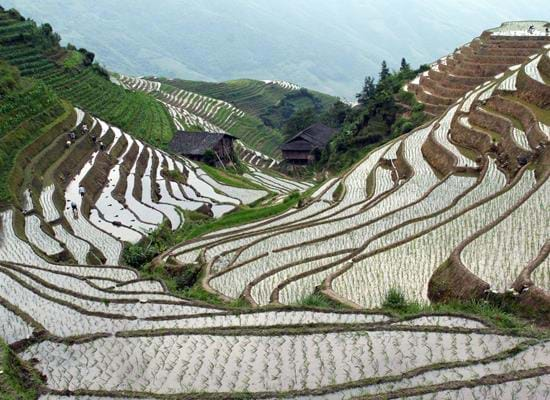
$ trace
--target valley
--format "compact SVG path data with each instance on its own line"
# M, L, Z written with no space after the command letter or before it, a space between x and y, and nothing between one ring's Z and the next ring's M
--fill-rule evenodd
M292 177L284 174L279 150L284 122L302 110L312 107L322 115L339 99L283 81L246 80L211 83L109 73L95 62L89 50L65 47L49 25L38 26L13 10L0 11L0 363L0 398L13 399L275 399L374 399L547 398L550 394L550 217L550 39L544 22L503 23L435 62L403 87L429 117L419 126L372 144L372 149L341 174L326 169ZM236 141L232 166L184 157L168 145L177 131L229 134Z

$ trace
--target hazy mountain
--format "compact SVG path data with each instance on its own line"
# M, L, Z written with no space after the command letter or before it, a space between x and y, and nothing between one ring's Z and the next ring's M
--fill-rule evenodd
M98 60L110 69L129 74L151 74L188 79L223 80L246 77L261 79L283 79L333 94L351 97L359 90L365 74L377 74L381 60L385 59L395 68L403 55L414 65L429 62L452 50L487 28L498 25L504 20L535 19L550 19L550 10L546 0L514 1L510 0L484 1L471 0L453 1L398 0L390 1L350 0L210 0L206 1L180 0L39 0L0 0L3 7L15 7L40 22L47 21L68 41L96 52Z

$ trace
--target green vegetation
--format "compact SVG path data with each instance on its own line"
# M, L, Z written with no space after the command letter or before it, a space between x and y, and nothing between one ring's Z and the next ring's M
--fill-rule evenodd
M41 382L37 374L31 368L24 364L6 344L0 340L0 370L3 372L0 375L0 400L29 400L38 398Z
M160 268L147 265L141 272L143 278L148 279L155 279L163 281L170 293L181 296L185 298L192 299L219 306L223 305L231 308L240 309L251 307L245 300L239 298L230 302L225 302L218 296L205 290L200 283L201 274L199 273L190 278L185 271L191 266L187 266L183 272L179 271L175 275L168 272L166 268ZM182 285L182 276L189 279ZM199 269L199 267L193 267Z
M352 110L351 106L340 101L337 101L328 108L328 109L321 113L314 108L308 108L300 110L293 114L283 125L282 132L286 140L290 139L301 131L313 124L319 122L335 129L341 129L348 115Z
M83 54L79 52L74 50L70 50L67 55L64 61L63 62L64 67L69 68L73 68L78 66L82 64L84 59Z
M346 309L346 307L342 304L334 301L321 293L313 293L301 299L302 300L298 303L294 306L308 307L326 309Z
M228 106L219 108L212 116L211 111L216 99L212 97L210 99L200 100L200 107L190 110L195 114L207 120L211 123L225 130L239 138L248 145L267 154L274 155L278 154L278 146L282 141L282 137L278 131L265 126L259 118L249 113L239 116ZM179 80L168 81L161 78L162 86L162 91L169 93L175 92L182 88L178 86ZM187 131L202 131L203 127L197 127L193 123L183 120L179 120ZM196 92L197 93L210 97L204 93ZM160 98L163 95L158 94Z
M286 121L294 115L304 110L309 110L317 116L328 110L339 99L328 95L306 89L290 90L277 85L269 85L260 81L244 79L217 83L193 81L160 79L164 89L171 91L175 88L186 90L231 103L245 112L244 116L237 118L235 124L226 129L231 133L240 138L248 145L270 155L278 154L278 146L288 137L280 132L284 128ZM211 122L218 125L226 118L222 115L216 117Z
M518 317L519 313L511 305L498 304L488 301L468 301L464 302L456 301L452 301L443 303L421 304L417 302L408 301L402 292L396 288L390 288L387 293L382 309L386 311L401 317L409 317L424 313L434 313L449 314L468 315L481 318L499 328L513 331L519 333L524 332L537 335L547 335L549 332L542 331L537 328L527 320L522 319Z
M3 96L9 92L15 89L20 79L19 71L15 68L9 65L4 62L0 62L0 95Z
M550 109L543 109L537 106L518 97L510 95L506 95L505 97L511 100L518 102L522 104L531 110L535 115L538 120L550 126ZM524 129L520 122L519 124L519 128ZM506 118L511 118L508 114Z
M426 69L425 65L416 70L412 70L403 58L400 70L395 72L390 72L387 65L383 61L378 83L371 77L367 77L363 89L357 96L359 104L345 115L340 131L334 136L329 145L323 152L317 166L317 170L325 168L334 171L340 171L347 168L374 148L402 134L406 133L423 124L428 119L423 111L423 105L417 102L412 94L402 90L404 84ZM337 112L333 110L337 121L341 120L345 111Z
M20 78L18 70L0 61L0 70L2 77L0 84L0 93L2 93L2 101L0 105L0 202L6 202L14 199L8 184L17 157L24 148L32 143L44 132L44 128L53 122L64 113L65 109L61 101L53 91L42 83L26 78Z
M181 227L175 231L171 231L169 227L165 224L161 225L158 229L149 234L147 238L136 244L127 246L124 251L123 258L125 264L137 268L142 268L155 257L171 247L186 240L189 240L207 233L263 219L280 214L286 211L297 204L301 198L300 194L296 193L292 193L281 203L270 206L266 206L250 207L242 206L238 209L218 219L211 219L201 214L194 212L185 212L186 223Z
M196 212L184 211L186 223L176 231L172 231L167 224L163 224L146 238L137 244L129 245L125 247L122 258L126 265L139 269L144 277L162 280L166 285L171 293L213 304L226 304L215 295L204 290L200 284L201 267L197 265L187 265L182 268L172 268L168 266L158 266L151 263L154 258L175 245L211 232L260 220L281 214L298 204L302 198L308 197L309 192L301 194L295 192L290 194L283 202L269 206L242 206L238 209L218 219L212 219ZM248 303L241 298L227 305L236 308L249 307ZM332 303L332 307L337 305Z
M237 170L229 168L225 169L220 169L212 167L201 162L201 168L211 177L215 180L221 183L231 186L248 189L252 189L265 190L265 188L255 183L248 180L239 174Z
M241 79L217 83L196 81L176 80L162 80L163 83L168 83L178 88L198 93L207 96L226 101L232 104L246 112L263 120L267 126L276 127L281 127L284 121L297 111L302 109L309 108L316 105L322 109L326 109L337 101L335 97L311 90L305 89L293 91L277 85L268 85L261 81L246 79Z
M251 208L247 207L242 207L238 210L228 214L219 219L203 224L198 225L192 228L184 239L187 240L194 238L207 233L248 223L264 219L280 214L297 205L301 198L305 197L305 194L291 193L283 202L270 206L260 206Z
M84 49L77 50L74 46L63 47L59 45L60 38L48 23L38 27L32 20L26 20L13 10L0 12L0 60L18 68L22 76L39 80L60 97L135 135L155 145L163 146L170 140L175 129L168 113L162 105L149 95L130 92L110 82L107 72L97 64L93 64L94 54Z
M404 294L399 290L395 288L390 288L387 293L385 299L383 303L383 307L385 308L397 310L406 310L409 305L407 303Z

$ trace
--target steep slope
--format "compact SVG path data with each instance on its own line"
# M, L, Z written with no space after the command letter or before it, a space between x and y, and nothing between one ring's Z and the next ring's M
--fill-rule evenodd
M119 75L115 78L128 89L152 94L167 108L178 129L190 131L228 132L234 135L249 146L259 151L272 156L278 156L280 152L278 147L284 140L279 132L264 125L261 120L230 103L194 92L177 88L169 84L150 79L128 77Z
M336 102L339 98L304 88L288 82L280 81L261 81L249 79L243 79L217 83L190 81L176 79L174 80L158 80L161 82L170 84L181 89L187 90L229 102L246 112L261 119L268 127L280 128L285 120L292 116L296 111L307 108L313 108L320 113Z
M446 109L441 117L372 151L343 176L329 179L308 197L286 196L291 190L307 190L307 186L252 170L250 179L279 194L270 204L261 200L270 193L252 184L229 185L209 176L209 169L166 152L84 110L70 106L40 81L19 77L16 68L0 63L0 141L8 137L11 151L1 155L14 165L8 179L9 202L0 203L0 389L9 396L37 392L45 400L133 398L265 398L324 399L433 397L458 398L544 398L549 396L550 346L547 332L530 330L499 313L489 320L467 314L432 312L400 316L384 303L403 303L401 296L414 301L461 299L508 301L529 309L532 316L547 324L550 286L548 201L550 189L549 47L523 60L519 68L484 82ZM274 204L266 218L242 225L242 214L227 215L232 224L191 225L204 235L171 248L143 270L161 275L164 280L145 279L138 270L121 265L122 249L147 235L161 223L181 235L188 233L183 224L201 214L224 215L239 207L260 215ZM228 125L240 113L223 103L204 98L200 113ZM173 95L172 117L176 124L185 122L184 106L191 98ZM161 84L141 79L131 82L145 92L158 92ZM302 306L320 297L330 309ZM46 110L48 118L29 124ZM475 306L494 312L484 301ZM151 235L152 241L165 231Z
M21 183L23 179L19 165L25 162L23 151L26 147L41 139L42 135L48 135L50 130L56 131L56 125L67 119L70 114L68 105L60 100L53 91L39 81L21 77L17 69L0 61L0 95L2 100L0 104L0 204L16 201L17 195L16 189Z
M453 54L443 57L432 64L431 69L418 76L406 86L406 90L415 93L417 100L425 104L425 111L434 115L439 115L451 104L470 90L494 76L503 73L509 68L514 69L525 60L527 56L538 53L542 47L550 42L550 36L546 34L546 27L550 28L550 23L543 21L519 21L503 23L500 27L484 31L479 37L457 49ZM534 28L533 33L527 32L531 24Z
M99 58L112 70L135 76L150 75L177 77L194 80L221 81L246 77L258 79L288 80L309 88L353 99L366 75L375 76L383 59L396 68L402 56L414 65L419 65L453 51L457 44L465 42L485 28L513 19L550 19L550 13L545 0L518 1L514 0L488 1L464 0L453 2L413 0L394 0L390 2L371 0L350 0L343 5L339 1L291 0L243 0L203 2L192 0L162 0L162 8L148 0L96 0L92 2L85 0L4 0L2 4L19 9L36 20L51 22L68 41L96 50Z
M216 132L228 132L240 138L247 146L272 157L280 157L279 145L285 140L279 131L283 124L298 111L310 108L317 114L321 114L337 101L335 97L301 88L296 85L281 81L264 81L244 80L216 83L164 79L152 77L146 78L134 78L115 74L115 78L128 89L152 93L164 104L168 107L172 115L177 111L180 115L176 124L180 129L193 130L198 128Z
M545 202L549 197L550 122L548 118L550 87L542 77L549 59L550 49L539 53L525 58L516 71L502 74L480 85L448 108L440 118L375 150L339 180L332 181L314 195L312 203L305 208L265 223L251 225L185 243L165 255L182 263L194 261L199 251L207 271L202 286L226 299L245 298L253 305L294 304L320 288L327 296L352 306L369 308L381 306L390 288L399 288L411 301L428 302L428 282L433 278L431 298L482 299L489 288L502 294L512 286L522 301L537 293L539 315L545 315L550 303L548 272L548 249L545 243L550 235L548 212ZM511 87L502 84L518 73L517 84ZM445 280L439 272L432 276L441 264L447 272ZM334 202L335 192L341 192L343 196ZM529 267L520 279L523 267ZM533 284L539 288L526 291Z
M109 81L108 74L96 64L92 64L94 55L83 49L78 51L59 46L59 37L48 24L38 27L33 21L27 20L14 10L6 11L0 8L0 58L19 69L22 76L34 78L41 81L63 98L151 143L159 145L167 143L171 138L174 128L168 113L158 102L146 95L127 91Z

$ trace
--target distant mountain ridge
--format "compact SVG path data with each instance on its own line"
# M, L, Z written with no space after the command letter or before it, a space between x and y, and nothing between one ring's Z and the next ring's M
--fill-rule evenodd
M221 81L244 78L264 80L285 80L316 90L352 99L361 86L365 75L376 75L381 61L385 59L391 68L397 68L401 57L405 57L414 66L435 60L442 54L451 53L459 43L466 42L483 30L507 20L530 19L550 19L550 10L543 0L520 2L510 0L496 1L427 2L402 0L387 2L364 1L312 0L247 1L243 0L198 2L186 0L163 0L162 6L145 0L94 1L28 0L5 0L0 3L6 7L15 7L23 13L41 22L50 22L67 41L95 50L99 59L110 69L129 75L154 75L194 80ZM405 9L406 13L395 12Z

